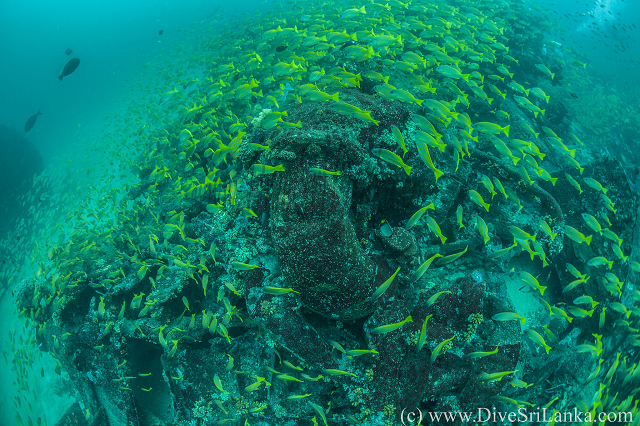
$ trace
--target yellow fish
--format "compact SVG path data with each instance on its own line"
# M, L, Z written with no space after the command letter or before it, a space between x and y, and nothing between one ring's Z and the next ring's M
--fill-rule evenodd
M534 330L532 329L527 329L524 333L530 340L544 348L548 355L551 348L551 347L547 345L542 336Z
M399 266L396 271L392 274L392 276L385 281L373 294L370 298L371 299L368 300L373 301L380 297L389 287L398 273L401 268Z
M257 175L262 175L269 174L273 173L277 171L285 171L284 167L282 164L275 166L270 166L262 164L255 164L251 166L251 170Z
M479 216L478 215L476 222L473 229L477 229L481 236L482 236L485 246L490 239L490 238L487 225L485 221Z
M403 151L403 157L408 151L405 145L404 139L401 132L398 128L397 126L393 125L391 127L392 133L398 144L399 144Z
M419 155L423 161L434 173L436 182L440 177L444 175L442 171L436 168L434 164L430 155L429 148L425 141L420 139L416 134L415 144L418 151Z
M544 295L544 291L545 291L547 287L540 285L536 277L525 271L521 271L520 273L520 277L523 282L532 288L537 290L540 291L542 297Z
M406 231L407 230L414 226L420 219L425 212L429 209L435 210L435 206L432 202L430 204L420 209L415 213L410 218L405 226Z
M333 103L329 105L329 109L344 115L348 115L359 119L365 121L371 122L375 124L375 125L379 125L379 121L372 118L371 115L371 111L365 111L353 105L339 101Z
M410 174L412 167L407 165L403 162L402 158L387 149L379 148L372 149L372 153L387 162L397 166L404 169L407 175L411 175Z
M440 238L442 244L444 244L447 239L441 232L439 225L437 223L433 217L429 216L428 215L426 221L429 228L434 234Z
M497 347L492 351L480 351L472 352L466 355L468 359L475 359L484 357L489 356L495 354L497 354L499 350L499 347Z
M414 282L421 278L429 267L432 262L437 258L442 256L441 254L437 253L436 253L424 262L421 265L416 271L412 277L411 281Z
M331 171L319 168L309 168L310 172L318 176L329 176L331 175L338 176L342 174L338 171Z
M409 322L413 322L412 318L409 314L409 316L402 321L401 321L397 323L390 324L377 327L372 330L371 329L371 333L376 334L384 334L395 330L401 327L405 324Z
M478 192L474 190L470 190L469 192L469 196L471 200L472 201L478 205L485 208L487 212L489 212L490 204L486 203Z
M492 318L492 320L497 321L503 321L520 320L522 323L523 326L527 320L516 313L512 312L503 312L501 313L495 314Z
M508 137L509 133L510 126L509 125L502 127L494 123L488 122L479 122L474 124L474 128L479 131L485 133L492 134L496 135L502 132Z
M430 363L433 364L436 360L445 345L451 341L455 338L455 335L450 338L443 341L439 344L437 346L432 353L430 359Z
M568 225L565 225L564 230L565 228L565 233L567 237L574 241L578 243L581 243L586 242L587 245L590 245L592 237L592 234L587 237L576 229Z

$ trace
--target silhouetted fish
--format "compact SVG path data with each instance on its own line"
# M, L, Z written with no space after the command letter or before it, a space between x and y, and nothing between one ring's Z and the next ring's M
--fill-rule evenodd
M26 122L25 125L25 132L28 132L34 126L39 115L41 115L41 113L39 109L37 113L37 114L32 115Z
M350 40L346 42L340 47L340 50L346 49L345 48L350 46L358 44L355 42L356 41Z
M73 58L68 61L63 70L61 75L57 78L62 81L64 77L69 75L74 72L77 68L80 62L80 58Z
M282 46L278 46L276 49L277 52L281 52L287 49L288 46L284 45Z
M162 35L164 31L163 30L159 30L158 35Z
M67 48L65 53L67 54L65 55L71 55L72 51L73 53L72 49L68 48Z

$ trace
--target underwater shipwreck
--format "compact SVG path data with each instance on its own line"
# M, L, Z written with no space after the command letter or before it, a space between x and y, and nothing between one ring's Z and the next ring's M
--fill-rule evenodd
M517 1L390 2L291 4L225 28L202 43L202 50L155 95L121 141L128 147L121 159L135 179L123 186L108 178L86 189L86 198L61 218L39 221L38 242L32 250L33 272L11 282L17 313L25 325L24 336L14 331L8 361L16 372L20 391L14 403L19 424L48 424L27 409L35 395L29 387L46 374L74 399L57 425L250 425L254 426L351 425L464 424L463 417L437 420L433 413L469 413L480 424L516 424L505 416L520 413L519 424L559 424L563 415L580 411L582 424L607 424L607 413L628 413L621 423L636 424L640 371L638 227L636 197L628 166L601 149L603 134L617 126L637 127L637 119L617 125L615 98L606 110L587 109L601 103L576 52L565 52L564 58L540 53L552 26L541 11ZM53 210L71 199L55 196L56 187L41 178L32 190ZM52 371L32 371L30 364L44 353L56 363ZM2 277L20 275L6 265Z

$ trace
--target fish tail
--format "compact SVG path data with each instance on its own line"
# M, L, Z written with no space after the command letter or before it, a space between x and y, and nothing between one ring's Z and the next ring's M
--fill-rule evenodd
M548 288L544 286L540 286L541 297L542 296L544 295L544 291Z
M412 168L411 166L406 165L404 168L404 169L408 176L409 175L410 175ZM377 121L376 124L377 126Z
M592 237L592 235L588 235L590 236L586 237L585 242L588 244L586 245L590 245Z
M40 107L37 114L39 115L43 115L42 114L40 110Z
M551 75L551 79L553 79L555 75L554 73L550 73Z
M61 75L58 77L61 82L63 79L63 75Z
M525 93L528 97L529 95L530 89L525 89Z
M503 129L502 129L506 136L509 137L509 133L510 125L505 126Z

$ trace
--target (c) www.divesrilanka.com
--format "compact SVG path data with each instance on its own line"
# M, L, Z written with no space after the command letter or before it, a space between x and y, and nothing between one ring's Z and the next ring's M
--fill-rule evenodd
M438 412L428 412L423 418L435 423L452 423L460 420L464 422L474 423L491 422L548 422L554 420L556 424L561 423L582 423L601 422L605 421L612 422L633 422L633 412L583 412L575 408L571 411L558 411L545 408L533 410L530 410L525 407L521 407L516 411L502 411L492 410L488 408L479 408L475 411L463 412L464 411Z

